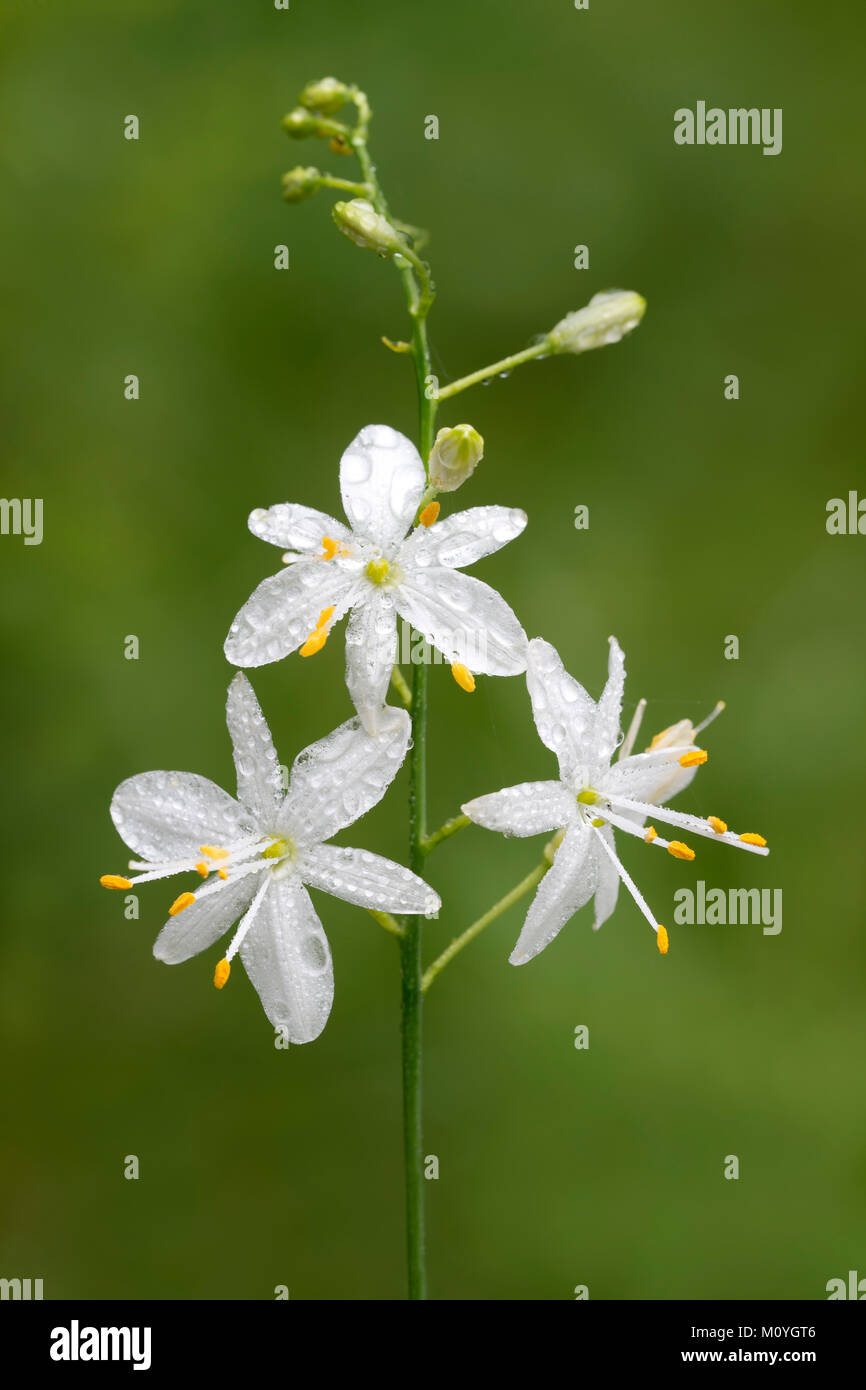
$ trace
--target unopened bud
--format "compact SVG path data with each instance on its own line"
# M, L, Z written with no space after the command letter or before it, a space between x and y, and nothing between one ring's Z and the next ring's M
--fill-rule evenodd
M282 196L287 202L297 203L313 195L320 188L321 174L318 168L297 166L282 176Z
M482 436L469 424L462 424L452 427L443 428L438 431L430 456L429 465L430 481L437 490L448 492L456 490L469 478L482 458L484 445Z
M327 77L321 80L309 83L300 94L299 102L302 107L328 115L332 115L341 110L351 96L350 88L333 77Z
M332 209L334 221L343 234L359 246L376 251L380 256L387 256L406 249L396 231L387 220L378 213L370 202L365 199L354 199L347 202L337 202Z
M577 353L616 343L638 326L646 310L646 301L636 292L615 290L597 293L587 306L569 314L552 329L548 336L551 351Z
M302 107L298 107L293 110L283 117L281 124L285 132L292 138L301 139L320 134L320 120Z

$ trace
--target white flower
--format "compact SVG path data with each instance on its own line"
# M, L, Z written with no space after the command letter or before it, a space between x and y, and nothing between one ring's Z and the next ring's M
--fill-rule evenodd
M155 771L131 777L116 788L110 812L118 832L142 860L130 862L135 878L107 874L101 881L105 887L127 889L145 881L196 871L206 880L195 892L183 892L174 902L154 948L155 957L172 965L208 949L240 918L239 925L213 979L219 989L228 979L231 961L238 952L273 1027L285 1027L290 1042L303 1043L318 1037L328 1019L333 997L333 970L328 942L305 886L309 885L364 908L430 916L441 906L437 893L408 869L365 850L338 847L324 843L379 802L406 757L411 723L404 710L390 710L386 727L373 739L354 718L299 754L292 768L287 792L283 792L280 769L268 727L248 679L238 672L228 689L227 718L237 774L237 800L204 777L188 773Z
M316 510L287 502L251 512L248 525L257 537L287 550L285 570L263 581L235 618L225 644L226 657L237 666L253 667L276 661L299 648L303 657L321 650L334 624L348 612L346 679L352 699L367 729L374 733L397 653L397 616L404 618L450 661L457 681L466 689L474 688L472 672L510 676L525 671L527 640L518 619L496 590L458 570L493 552L521 533L527 521L524 511L495 506L475 507L437 522L438 504L424 510L424 522L410 531L426 485L425 470L417 450L408 439L387 426L367 426L343 454L340 467L342 501L350 526Z
M662 803L686 787L708 755L694 743L697 731L687 719L658 735L645 753L631 754L643 708L642 702L621 747L620 718L625 674L623 653L614 637L610 638L609 678L597 704L565 670L555 649L540 638L529 643L527 682L539 736L558 758L561 780L520 784L476 799L461 808L475 823L508 835L527 836L554 831L562 832L552 866L541 882L510 960L512 964L524 964L548 945L577 910L595 896L595 930L614 910L621 878L657 935L659 949L666 954L669 939L616 854L614 827L682 859L694 859L694 852L680 841L661 838L653 826L642 828L647 817L760 854L768 853L763 837L753 834L736 835L718 817L703 818L663 808ZM619 761L610 762L619 745Z

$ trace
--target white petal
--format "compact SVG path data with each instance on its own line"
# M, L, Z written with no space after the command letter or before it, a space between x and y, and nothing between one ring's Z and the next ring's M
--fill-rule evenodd
M462 806L462 811L476 824L504 834L525 837L560 829L572 822L577 812L576 799L559 782L548 781L518 784L475 799Z
M596 859L591 850L590 834L583 824L575 824L567 832L555 855L553 865L542 879L515 947L509 959L514 966L526 963L547 946L576 912L589 900L595 890L597 879Z
M220 844L228 840L238 840L255 829L251 814L234 799L208 779L196 774L168 771L154 771L130 777L117 787L111 803L112 820L126 844L145 860L159 862L198 857L201 843Z
M400 768L408 748L411 722L406 710L392 709L382 730L374 736L367 734L358 718L348 721L323 739L311 745L297 756L291 771L288 792L280 818L280 828L299 845L310 845L327 839L351 824L379 802Z
M405 535L413 520L426 484L425 468L417 451L409 439L386 425L371 425L362 430L343 454L340 466L340 483L344 509L354 531L385 548L393 548Z
M346 630L346 681L351 697L368 733L375 733L380 723L380 712L385 701L397 651L397 622L392 594L380 589L373 589L369 596L353 608Z
M227 724L233 747L233 755L237 774L238 798L260 821L272 821L274 813L283 799L280 769L269 728L250 683L242 672L238 672L230 683L227 701Z
M167 920L154 945L153 953L156 958L168 964L180 963L207 949L227 931L248 907L261 881L261 875L250 873L234 879L230 877L217 888Z
M279 503L267 509L260 508L251 512L248 521L250 531L261 539L284 550L297 551L311 556L321 554L323 541L326 537L339 542L349 542L351 534L343 523L318 510L292 503Z
M302 645L315 627L321 613L328 607L336 608L331 622L337 622L350 602L355 582L351 575L324 561L303 560L262 581L232 623L224 648L227 660L241 667L256 667L281 659Z
M431 915L441 908L441 899L422 879L403 866L365 850L322 844L305 851L300 862L299 871L306 883L343 900L361 907L392 912Z
M622 738L621 715L625 676L624 655L615 637L611 636L609 640L609 670L608 679L598 703L594 741L598 762L606 768Z
M596 713L596 704L581 685L566 672L557 651L546 641L536 638L529 643L529 656L527 668L527 683L539 736L544 743L558 758L563 781L572 786L584 784L595 761L594 736Z
M452 568L462 568L498 550L521 533L528 522L525 511L499 506L480 506L453 514L429 527L419 526L406 541L404 552L411 561L421 566L436 565Z
M592 848L596 858L597 876L597 885L594 898L594 913L593 930L598 930L612 914L616 906L620 881L620 877L614 863L594 842ZM598 832L615 854L614 831L609 825L604 825Z
M413 569L396 591L397 611L450 661L464 664L471 672L498 675L517 675L526 668L527 642L525 634L516 616L499 593L483 582L454 570L432 566L428 569Z
M697 769L693 768L682 769L678 760L688 749L677 748L671 749L660 749L627 757L613 764L600 780L599 788L640 801L656 802L658 791L665 801L688 785Z
M322 1032L331 1010L334 989L332 960L327 938L307 892L295 878L274 879L261 905L257 917L240 947L241 959L273 1028L285 1027L289 1042L300 1044L312 1041Z

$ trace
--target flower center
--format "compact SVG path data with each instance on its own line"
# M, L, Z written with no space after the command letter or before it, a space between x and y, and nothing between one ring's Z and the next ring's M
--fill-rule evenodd
M601 799L599 793L593 787L584 787L577 795L577 802L584 805L594 805Z
M285 856L290 850L290 842L283 838L278 838L270 845L262 851L262 857L274 859L279 859Z
M367 577L375 585L380 586L384 584L391 574L392 568L391 563L383 557L372 560L367 564L365 572Z

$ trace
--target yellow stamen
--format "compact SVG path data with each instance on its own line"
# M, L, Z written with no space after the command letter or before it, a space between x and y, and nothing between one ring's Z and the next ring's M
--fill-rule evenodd
M206 878L210 871L207 865L203 862L202 862L195 865L196 870L200 875L201 877Z
M600 828L604 826L605 822L602 818L596 818L591 821L591 825L596 828Z
M663 925L657 924L657 943L659 951L663 955L667 954L669 949L669 939L667 931Z
M218 876L220 879L225 880L229 877L227 870L221 868L217 870Z
M714 816L710 816L707 818L710 826L716 834L723 834L727 832L727 824L719 818Z
M587 787L577 794L577 801L582 804L591 805L595 804L599 799L599 795L592 787Z
M419 518L419 523L425 527L429 527L433 525L438 518L440 510L440 503L437 501L432 501L421 512Z
M195 902L195 895L189 892L185 892L180 895L172 904L169 909L169 916L175 916Z
M653 751L656 747L660 745L673 726L670 726L654 735L647 751Z
M759 834L749 832L739 836L739 839L744 843L762 847L767 846L767 840Z
M373 560L367 564L365 572L367 577L376 585L382 585L389 575L391 568L389 561L383 557Z
M278 839L262 852L262 856L269 858L279 858L286 854L289 848L288 842L284 839Z
M316 654L326 643L329 633L327 625L334 612L334 605L321 611L316 626L300 649L300 656L305 657Z
M231 968L230 962L225 957L216 964L213 981L215 987L220 991L229 979Z
M646 843L650 843L658 837L658 833L653 826L648 826L643 837Z
M705 764L708 759L708 754L706 750L697 749L688 752L682 755L679 760L679 765L684 768L689 768Z
M209 858L214 860L228 858L229 856L229 851L221 847L209 845L200 845L199 848L201 853Z
M451 667L452 675L459 686L468 693L474 692L475 688L475 680L473 675L466 666L458 662L454 662Z
M690 861L695 860L695 853L691 848L679 841L673 841L668 844L667 849L672 856L678 859Z
M128 889L132 887L132 882L128 879L119 875L107 874L100 877L99 881L102 886L109 889L122 890Z
M329 537L325 536L322 540L323 556L326 561L332 560L338 552L340 547L338 542Z

